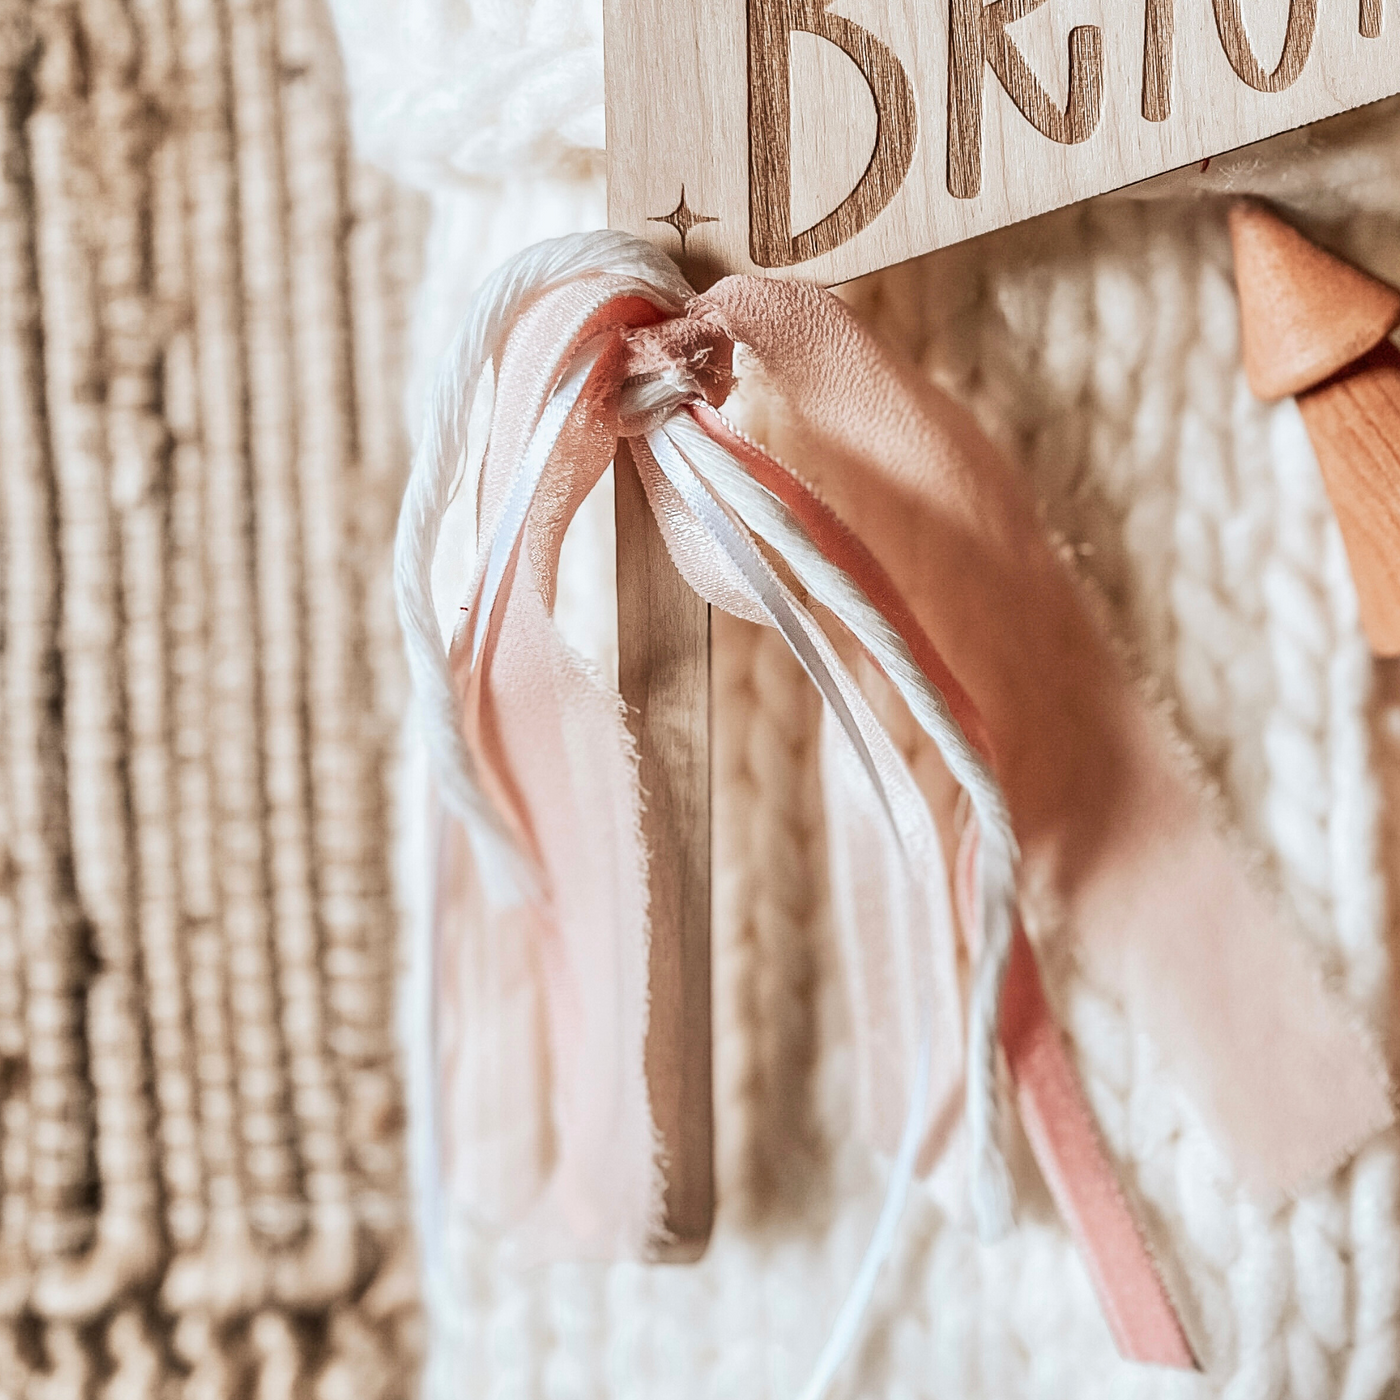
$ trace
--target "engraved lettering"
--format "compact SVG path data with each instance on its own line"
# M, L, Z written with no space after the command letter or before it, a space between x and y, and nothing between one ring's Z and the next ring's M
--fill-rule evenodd
M1173 72L1174 0L1146 0L1143 71L1142 114L1145 119L1155 122L1165 121L1171 114Z
M827 10L831 0L748 0L750 254L755 265L767 268L791 266L835 249L867 226L889 203L907 176L915 148L917 117L912 87L904 70L889 48L864 28ZM790 36L793 31L808 32L837 46L856 64L871 91L877 114L877 135L871 159L860 179L843 201L815 225L794 235L791 226L791 149Z
M1302 72L1310 53L1316 28L1317 0L1289 0L1289 12L1282 53L1276 67L1270 72L1265 70L1256 57L1244 26L1239 0L1213 0L1216 25L1226 57L1237 75L1250 87L1265 93L1279 93L1291 86ZM1362 32L1365 32L1366 13L1363 2Z
M980 192L982 173L982 118L984 66L989 66L1018 109L1039 133L1060 144L1078 144L1093 134L1101 116L1103 77L1102 35L1098 26L1076 26L1069 35L1069 77L1067 106L1061 111L1051 100L1007 32L1008 26L1038 9L1047 0L950 0L948 190L957 198L972 198Z

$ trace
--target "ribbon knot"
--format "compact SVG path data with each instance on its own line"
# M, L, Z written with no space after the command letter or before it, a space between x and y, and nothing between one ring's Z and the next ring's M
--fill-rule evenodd
M619 401L619 436L642 439L687 404L703 402L714 408L722 407L734 385L732 341L722 331L704 319L687 315L630 330L624 334L625 353L622 389Z

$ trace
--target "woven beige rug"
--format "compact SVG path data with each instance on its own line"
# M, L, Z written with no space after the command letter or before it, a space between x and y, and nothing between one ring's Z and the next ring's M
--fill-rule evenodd
M392 1010L398 921L391 888L391 767L403 697L387 581L388 545L405 461L399 351L421 229L418 207L350 158L336 41L316 0L0 0L0 759L0 1397L397 1398L412 1393L420 1341L404 1179L401 1099Z

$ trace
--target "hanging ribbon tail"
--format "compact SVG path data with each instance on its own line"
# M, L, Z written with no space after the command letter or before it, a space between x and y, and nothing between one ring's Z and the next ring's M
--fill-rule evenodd
M1216 824L1179 760L1166 722L1148 706L1094 618L1080 588L1052 549L1020 484L965 411L894 362L835 296L801 283L733 276L718 283L687 310L748 350L772 394L771 445L802 467L811 490L880 563L892 592L940 652L983 718L1020 847L1022 903L1030 930L1068 939L1096 982L1116 994L1132 1022L1151 1036L1160 1056L1248 1187L1276 1200L1333 1170L1393 1118L1389 1080L1377 1048L1344 1004L1326 990L1299 937Z
M1179 1369L1200 1369L1149 1244L1127 1200L1104 1147L1066 1045L1046 997L1035 954L1018 919L1003 996L1000 1036L1022 1126L1048 1189L1081 1254L1120 1354L1129 1360ZM975 928L980 920L975 874L978 828L968 824L957 860L958 905L965 926Z
M1092 1114L1047 1001L1033 951L1023 929L1017 925L1002 1006L1001 1041L1014 1088L1020 1120L1046 1184L1084 1260L1120 1354L1128 1360L1181 1369L1200 1370L1156 1262L1103 1149Z
M948 873L938 832L907 767L826 633L772 567L742 524L716 499L698 473L693 454L707 440L692 428L689 436L670 424L633 444L636 463L669 550L684 578L714 606L780 631L822 696L830 721L826 731L848 818L861 834L864 903L842 953L856 1008L859 1099L871 1137L892 1153L907 1134L908 1106L921 1073L925 1106L915 1139L921 1164L939 1158L957 1119L957 1096L963 1079L962 1016Z
M1105 1153L1090 1110L1043 990L1035 957L1017 915L1001 999L1000 1042L1013 1083L1021 1121L1041 1172L1086 1264L1120 1353L1129 1360L1183 1369L1199 1367L1153 1257ZM741 462L745 471L786 506L829 560L854 581L908 647L910 657L931 682L935 677L952 717L984 757L991 759L986 728L971 700L898 595L877 559L805 485L712 409L691 409L698 424L719 445ZM964 927L976 930L979 953L987 922L979 870L979 825L969 824L959 854L956 885ZM832 854L834 897L863 905L871 893L861 879L880 881L880 872L857 851L849 869L838 863L839 844Z
M475 579L449 657L464 735L481 783L538 874L539 897L508 905L479 904L465 943L499 949L473 955L494 967L524 962L536 995L490 1008L478 994L470 1009L449 1005L441 1020L456 1031L442 1072L448 1100L460 1113L483 1093L475 1080L483 1073L521 1096L520 1123L540 1125L527 1137L506 1137L482 1177L482 1151L452 1135L454 1194L477 1214L504 1218L525 1258L559 1257L561 1240L575 1258L644 1258L661 1233L662 1179L645 1069L649 974L649 891L636 752L617 691L567 644L552 619L560 549L570 520L611 462L617 437L616 398L624 352L621 334L660 315L625 279L594 275L540 296L511 329L499 354L489 442L481 472L478 510L484 526ZM461 978L443 984L449 998L460 996Z

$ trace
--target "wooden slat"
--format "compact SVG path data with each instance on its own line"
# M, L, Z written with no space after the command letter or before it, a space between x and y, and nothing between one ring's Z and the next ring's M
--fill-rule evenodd
M640 753L640 779L646 802L643 826L650 854L651 908L650 1022L646 1058L653 1113L665 1149L665 1237L655 1243L654 1257L669 1262L691 1262L703 1253L712 1227L714 1204L711 1062L709 664L709 609L680 578L669 558L625 442L616 458L617 579L620 687Z

